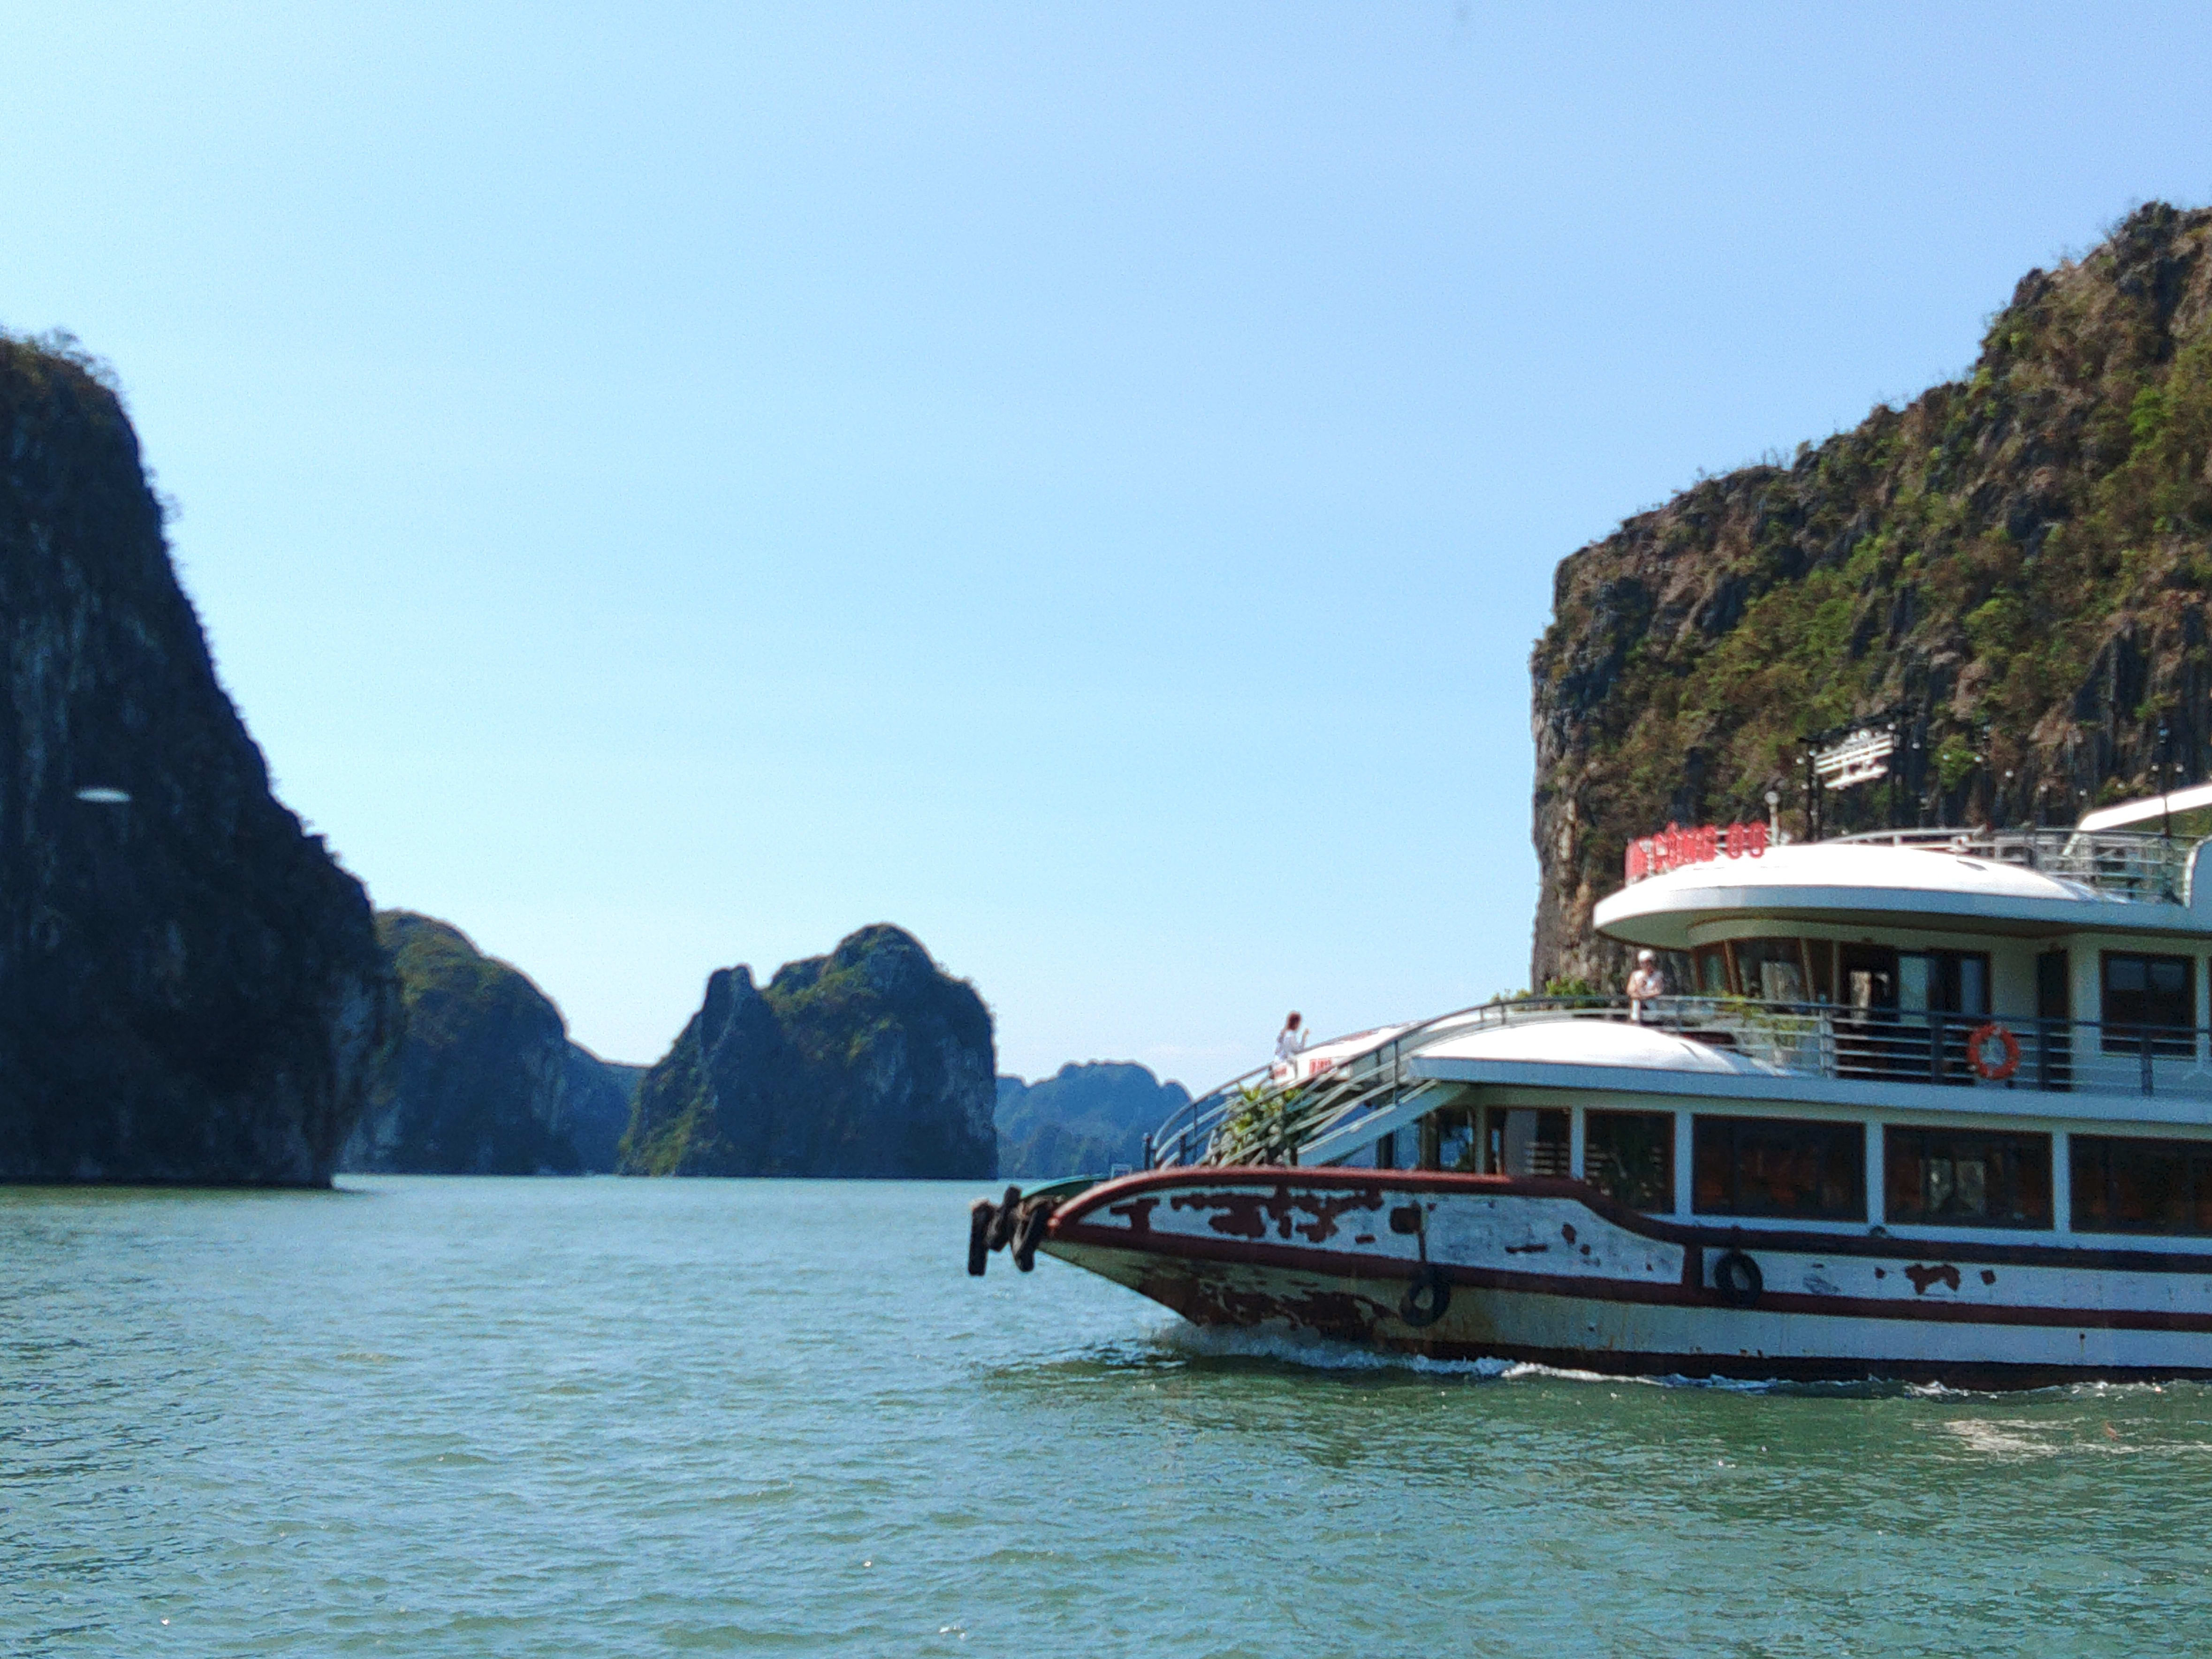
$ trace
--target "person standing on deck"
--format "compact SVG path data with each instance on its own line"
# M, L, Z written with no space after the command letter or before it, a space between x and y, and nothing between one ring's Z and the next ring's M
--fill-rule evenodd
M1649 948L1639 951L1638 965L1626 981L1626 991L1631 1001L1632 1022L1638 1024L1645 1023L1647 1003L1665 994L1667 988L1665 977L1658 964L1655 951Z
M1302 1015L1294 1010L1287 1015L1285 1024L1276 1042L1275 1052L1278 1061L1293 1061L1306 1045L1306 1037L1302 1027Z

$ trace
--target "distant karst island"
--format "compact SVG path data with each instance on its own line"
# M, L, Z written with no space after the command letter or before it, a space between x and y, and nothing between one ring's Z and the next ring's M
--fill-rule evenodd
M397 1061L379 1085L340 1164L343 1170L398 1173L936 1176L1043 1178L1104 1171L1140 1161L1143 1137L1189 1101L1187 1091L1131 1062L1072 1063L1036 1083L994 1075L990 1018L974 989L945 975L911 934L885 924L856 931L827 956L786 964L762 988L742 965L711 975L700 1011L650 1068L608 1063L571 1042L555 1004L518 969L485 955L451 924L406 912L380 912L376 921L402 986L406 1024Z
M1163 1082L1148 1068L1134 1062L1093 1062L1064 1065L1057 1073L1030 1084L1013 1075L998 1078L996 1111L1000 1176L1021 1179L1049 1179L1080 1174L1104 1174L1117 1167L1142 1167L1144 1139L1190 1103L1189 1092L1178 1082Z
M561 1012L527 977L508 964L483 955L461 931L433 917L389 910L376 915L378 938L389 952L402 989L405 1028L397 1060L380 1080L341 1157L342 1170L397 1173L483 1174L568 1174L613 1170L641 1069L605 1062L568 1039Z
M760 988L744 965L718 970L708 980L702 1005L665 1055L641 1079L617 1167L629 1174L948 1177L994 1175L994 1038L990 1015L973 987L944 975L911 934L879 924L850 934L829 956L787 963Z

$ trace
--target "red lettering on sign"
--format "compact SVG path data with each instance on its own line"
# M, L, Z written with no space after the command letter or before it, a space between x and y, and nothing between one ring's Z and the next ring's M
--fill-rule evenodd
M1629 842L1625 852L1624 867L1626 881L1632 884L1652 875L1723 858L1762 857L1771 846L1770 825L1761 820L1687 828L1671 822L1662 831Z

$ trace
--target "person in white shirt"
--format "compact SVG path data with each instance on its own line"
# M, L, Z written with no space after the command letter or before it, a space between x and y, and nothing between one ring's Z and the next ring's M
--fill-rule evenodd
M1275 1047L1276 1058L1279 1061L1293 1060L1306 1045L1306 1037L1302 1027L1302 1015L1294 1010L1288 1014L1284 1028L1279 1035Z
M1632 1021L1640 1024L1646 1020L1646 1003L1665 994L1667 988L1665 977L1658 964L1655 951L1647 948L1639 952L1638 966L1626 981L1626 990L1632 1005Z

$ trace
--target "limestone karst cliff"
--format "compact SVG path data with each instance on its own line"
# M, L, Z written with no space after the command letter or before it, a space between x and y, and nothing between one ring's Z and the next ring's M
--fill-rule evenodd
M379 937L391 956L403 993L406 1026L396 1063L378 1085L341 1158L343 1169L383 1172L474 1174L576 1173L581 1165L568 1127L568 1045L562 1015L532 982L507 963L486 957L458 929L435 919L404 911L383 911L375 916Z
M647 1067L604 1060L571 1040L568 1046L567 1109L568 1137L576 1152L581 1170L586 1173L613 1173L618 1167L620 1142L628 1127L633 1100Z
M376 926L402 988L406 1022L400 1048L344 1150L341 1169L385 1173L507 1175L611 1172L640 1069L604 1061L570 1041L560 1010L527 976L508 963L483 954L463 932L446 922L409 911L379 911Z
M993 1121L994 1053L989 1013L971 986L942 974L917 940L896 927L877 924L847 937L830 955L785 964L765 988L757 988L746 966L717 970L709 979L702 1008L639 1085L621 1163L625 1172L656 1175L974 1177L997 1172Z
M1541 871L1531 980L1618 981L1620 955L1589 933L1593 905L1620 884L1625 844L1664 825L1765 816L1767 789L1782 793L1784 827L1803 830L1802 743L1810 733L1892 710L1905 738L1898 785L1833 799L1828 829L1931 823L2070 823L2088 803L2206 777L2212 746L2212 210L2142 207L2081 259L2027 274L1990 324L1971 373L1775 464L1709 478L1563 562L1555 577L1554 619L1534 651L1534 835Z
M264 759L216 680L198 618L176 580L130 420L96 366L73 352L0 336L0 1180L325 1184L398 1030L398 1002L362 887L271 794ZM128 802L83 799L86 789L127 793Z

